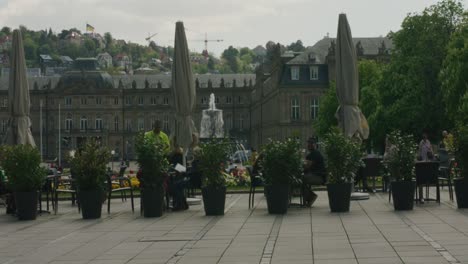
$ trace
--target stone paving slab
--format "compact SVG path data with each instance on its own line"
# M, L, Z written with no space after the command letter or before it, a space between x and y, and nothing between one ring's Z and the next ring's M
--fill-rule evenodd
M286 215L268 215L264 196L257 194L254 209L248 210L248 194L228 194L226 201L226 212L224 216L206 218L202 206L193 206L188 210L180 212L167 212L162 218L144 219L138 212L132 213L129 201L124 203L119 199L112 200L111 215L104 211L101 220L82 220L76 208L66 201L61 202L58 215L43 214L35 221L20 222L4 213L4 208L0 216L0 264L25 263L103 264L112 263L144 264L148 263L181 264L187 263L246 264L253 263L268 264L277 263L354 264L449 263L468 263L468 210L457 210L455 204L449 200L447 190L442 190L442 204L433 202L415 205L414 211L395 212L385 193L371 194L370 200L352 202L350 212L335 214L329 212L326 192L318 192L319 198L312 208L291 207ZM138 198L134 203L139 204Z

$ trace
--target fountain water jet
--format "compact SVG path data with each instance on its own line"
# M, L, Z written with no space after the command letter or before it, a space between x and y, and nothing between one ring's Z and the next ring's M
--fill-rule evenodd
M216 109L215 102L215 96L211 92L209 102L209 108L202 111L202 116L200 134L200 138L220 138L224 137L224 124L222 114L222 110Z

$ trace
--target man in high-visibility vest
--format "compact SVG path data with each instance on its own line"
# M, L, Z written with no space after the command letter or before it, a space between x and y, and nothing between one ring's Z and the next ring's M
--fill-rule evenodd
M160 120L156 120L153 125L154 129L145 133L145 137L153 137L157 143L159 143L163 145L163 149L165 154L168 155L170 152L170 142L168 136L162 131L161 130L161 122Z

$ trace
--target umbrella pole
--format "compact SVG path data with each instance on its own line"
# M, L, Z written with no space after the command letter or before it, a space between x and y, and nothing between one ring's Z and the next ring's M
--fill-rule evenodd
M59 131L58 132L59 138L58 147L59 145L58 154L58 164L60 168L61 166L61 106L60 103L58 107L59 113L59 118L58 127Z
M41 160L42 163L43 159L43 141L42 137L43 133L43 127L42 112L43 102L44 101L40 100L40 148Z

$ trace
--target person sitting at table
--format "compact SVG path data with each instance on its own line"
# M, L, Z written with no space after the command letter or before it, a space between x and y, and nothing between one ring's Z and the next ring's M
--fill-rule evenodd
M325 184L326 180L326 172L323 155L316 149L316 142L314 138L310 138L307 140L309 153L306 157L306 160L304 166L304 175L303 179L304 189L304 202L306 206L311 207L317 198L319 196L311 190L311 185L321 185Z

